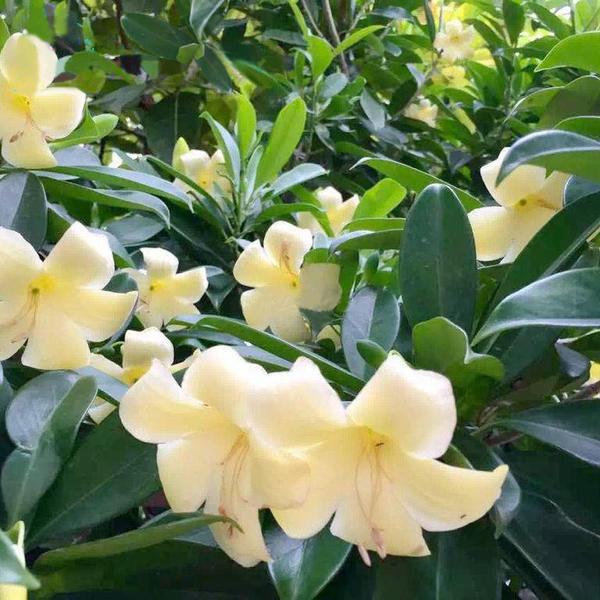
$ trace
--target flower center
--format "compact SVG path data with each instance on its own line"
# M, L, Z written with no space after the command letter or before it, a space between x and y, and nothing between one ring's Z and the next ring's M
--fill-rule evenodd
M144 365L142 366L135 366L124 369L122 379L126 385L131 386L137 382L149 369L151 365Z
M162 290L166 287L166 283L164 280L160 279L153 279L150 281L149 290L150 292L154 292Z
M31 101L29 97L25 95L21 94L16 94L13 96L13 100L15 108L20 111L25 112L29 114L31 110Z

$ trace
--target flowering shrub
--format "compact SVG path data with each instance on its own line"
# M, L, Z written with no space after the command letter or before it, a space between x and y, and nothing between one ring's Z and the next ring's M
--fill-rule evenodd
M600 7L596 1L481 1L205 0L85 2L17 2L0 2L0 413L0 598L150 598L413 599L596 598L600 582L596 564L600 551L600 237Z

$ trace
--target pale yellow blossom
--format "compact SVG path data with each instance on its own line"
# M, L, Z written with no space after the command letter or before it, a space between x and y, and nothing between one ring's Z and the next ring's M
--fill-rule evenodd
M445 22L444 30L437 33L434 43L435 48L440 52L443 59L453 62L463 60L472 56L473 52L473 44L475 36L475 31L472 25L466 26L459 20L456 19Z
M435 128L438 114L438 106L431 103L431 101L425 98L421 98L416 102L412 103L405 109L404 113L406 117L424 122L431 127Z
M194 315L200 312L194 304L199 301L208 288L208 281L205 267L197 267L181 273L177 273L179 262L176 256L168 251L161 248L141 248L144 261L144 269L130 269L126 270L137 283L140 296L140 302L136 314L145 327L161 327L177 316Z
M347 223L351 221L355 211L359 203L359 197L354 195L344 202L340 192L330 185L329 187L317 190L314 195L326 213L334 235L339 235ZM297 222L300 227L309 230L314 234L324 232L321 226L312 214L308 212L301 212L296 215Z
M462 89L468 86L470 82L466 75L466 71L464 67L456 65L447 65L436 71L432 77L432 81L437 84L443 85L457 89Z
M137 292L119 293L103 290L114 275L115 269L109 243L104 235L91 232L79 223L73 223L43 261L32 246L17 232L0 227L0 361L13 355L27 342L21 361L24 365L39 369L68 369L81 367L89 364L90 354L87 340L98 342L108 338L120 329L134 308Z
M312 245L312 232L279 220L269 228L264 239L264 246L257 240L246 247L238 259L233 270L234 277L241 284L255 289L244 292L241 297L241 304L244 317L250 326L263 330L270 326L273 333L286 340L294 342L304 341L310 337L310 330L301 313L300 308L316 311L332 310L337 304L341 296L338 265L327 263L315 263L303 264L304 257Z
M249 405L267 374L262 367L247 362L229 347L217 346L197 355L184 376L182 386L178 385L169 371L160 361L154 361L152 367L123 397L119 410L122 423L130 433L142 441L158 444L157 460L160 478L168 501L174 512L191 512L203 505L205 513L222 515L233 519L242 530L227 522L210 525L215 539L227 554L241 565L248 567L270 559L262 534L258 510L263 507L287 508L302 504L308 492L309 470L306 461L290 453L269 447L253 434L248 421Z
M489 192L498 205L476 209L468 214L473 231L478 259L483 261L496 260L502 258L504 262L512 262L535 235L562 207L564 191L569 175L556 171L549 176L543 167L528 165L518 167L497 186L496 180L503 160L509 150L505 147L496 160L482 167L481 176Z
M83 92L75 88L59 87L49 88L56 74L57 57L52 47L35 36L16 32L6 42L0 53L0 137L2 141L2 157L14 166L26 168L45 168L55 166L56 162L46 141L64 138L74 130L81 120L86 98Z

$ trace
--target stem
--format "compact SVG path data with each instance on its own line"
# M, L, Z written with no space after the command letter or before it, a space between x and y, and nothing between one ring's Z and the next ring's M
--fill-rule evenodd
M121 21L123 14L122 0L115 0L115 9L118 29L121 42L124 48L128 49L129 47L128 41L124 31L122 27Z
M305 0L299 0L305 12L308 19L316 34L323 38L325 37L321 31L310 9Z
M326 21L333 41L336 46L339 46L340 42L341 42L332 12L330 2L329 0L323 0L323 10L324 16ZM342 69L345 75L349 76L349 71L345 56L343 52L340 52L339 56Z

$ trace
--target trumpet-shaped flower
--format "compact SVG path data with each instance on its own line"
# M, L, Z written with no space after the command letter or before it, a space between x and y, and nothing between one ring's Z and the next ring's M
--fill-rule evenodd
M83 92L75 88L57 87L48 89L56 74L57 57L52 47L35 36L16 32L6 42L0 53L0 137L2 141L2 155L5 160L17 167L30 168L45 168L55 166L56 161L49 148L47 139L60 139L70 134L81 121L86 98Z
M422 121L432 128L436 126L437 117L438 115L438 106L431 103L431 101L425 98L420 98L418 102L412 103L405 109L404 113L406 117L416 120Z
M452 62L469 58L473 53L473 43L475 36L475 31L472 25L465 27L461 21L457 19L449 20L445 25L445 30L437 34L434 43L435 48L442 54L442 58Z
M169 504L175 512L193 512L203 504L206 513L223 515L234 520L241 530L228 523L210 525L214 537L227 554L243 566L251 566L270 559L260 528L258 509L262 507L291 507L303 503L308 490L309 468L304 460L285 451L275 450L264 444L253 435L248 422L249 404L267 373L261 367L247 362L229 347L217 346L197 355L184 376L182 386L178 386L168 369L158 361L154 361L151 368L123 397L119 409L122 422L129 432L142 441L158 444L157 460L160 478Z
M24 536L25 530L23 521L18 521L9 533L9 535L14 543L12 546L12 550L21 564L25 567L25 556L23 548L24 544ZM16 584L0 584L0 600L27 600L27 589L25 586Z
M157 360L172 372L176 372L188 366L189 360L173 366L174 356L174 348L169 339L157 327L151 327L141 331L128 330L125 335L124 342L121 348L122 362L121 366L99 354L91 354L90 366L120 381L129 387L150 369L153 361ZM98 397L89 412L90 416L96 423L100 423L115 409L114 405Z
M252 406L251 422L257 436L275 447L295 452L303 452L311 467L311 484L308 497L301 506L272 511L281 526L290 537L309 537L321 529L335 512L331 527L332 534L358 546L365 561L369 564L368 550L377 551L382 558L387 554L424 557L429 552L421 530L445 531L459 528L483 516L498 498L508 468L503 465L490 472L453 467L436 460L444 454L450 443L456 423L456 409L450 382L441 374L413 369L398 355L390 355L345 411L335 392L324 379L315 365L307 359L300 358L290 371L269 375Z
M199 301L208 288L208 281L205 267L197 267L181 273L177 273L179 262L176 256L162 248L141 248L144 261L144 268L139 270L131 269L127 271L138 284L140 302L137 312L138 317L145 327L156 327L160 328L174 317L179 316L200 314L195 304Z
M473 210L468 215L473 231L478 259L484 261L494 260L503 258L503 262L512 262L535 235L562 207L564 191L569 175L556 171L547 177L546 170L542 167L526 165L518 167L497 186L496 181L503 160L509 149L504 148L496 160L482 167L481 176L489 192L499 206L486 207Z
M340 234L346 224L350 222L359 203L359 197L354 195L344 202L340 192L333 187L330 186L316 191L315 196L326 213L333 232L336 236ZM296 219L300 227L309 230L314 234L324 232L321 226L314 216L308 212L303 212L296 215Z
M334 308L340 300L339 265L319 263L303 264L304 257L312 245L312 233L286 222L280 221L273 224L266 233L263 246L258 240L249 244L240 255L233 269L234 278L241 284L255 289L244 292L241 297L241 304L244 317L250 326L263 330L269 327L278 336L294 343L310 338L310 330L301 313L300 308L316 311L326 311Z
M66 369L82 367L89 363L90 355L87 340L96 342L104 340L118 331L133 310L137 296L137 292L119 293L103 290L114 274L114 264L107 238L101 234L92 233L79 223L74 223L65 233L42 263L34 249L19 233L0 227L0 360L5 360L14 354L27 342L22 358L22 364L39 369Z

